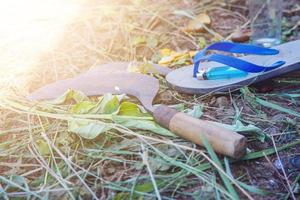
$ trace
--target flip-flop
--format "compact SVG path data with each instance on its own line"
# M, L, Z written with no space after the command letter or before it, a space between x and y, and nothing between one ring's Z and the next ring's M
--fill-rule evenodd
M194 94L214 93L232 91L251 84L278 76L287 73L297 70L300 70L300 40L294 41L279 45L271 49L264 48L256 46L227 42L218 42L211 45L196 54L194 58L194 66L187 66L171 71L166 77L167 82L170 87L180 92ZM213 68L225 65L247 72L245 76L241 77L213 80L198 80L197 78L198 68ZM217 54L205 55L208 50L218 50L232 53L255 54L240 57L239 58Z

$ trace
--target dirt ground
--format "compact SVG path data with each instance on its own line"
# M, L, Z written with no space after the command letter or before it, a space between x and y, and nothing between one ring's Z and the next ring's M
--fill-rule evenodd
M108 1L94 0L84 2L77 17L68 25L60 42L48 52L44 53L36 64L20 75L18 84L0 88L7 93L0 101L0 191L1 198L55 199L61 197L65 199L158 199L157 188L162 199L234 199L234 192L230 192L219 171L208 162L202 155L187 149L192 148L199 150L205 149L178 138L163 136L150 131L120 128L110 130L91 140L85 139L69 131L67 121L68 107L75 102L68 102L62 105L47 106L28 102L24 97L30 92L48 83L77 75L100 64L115 61L137 61L159 63L161 58L160 51L167 48L180 53L200 50L203 46L222 39L231 39L232 33L242 28L246 30L249 26L248 9L245 0L190 0L178 1L128 0ZM178 105L187 109L193 109L200 104L202 108L202 118L226 124L234 124L238 121L245 125L252 125L256 127L256 131L241 132L247 137L248 155L238 160L229 159L227 168L224 156L218 156L227 174L231 173L235 183L230 183L242 199L296 199L300 197L300 128L299 124L300 108L299 94L300 88L300 72L289 74L230 93L219 94L189 95L179 93L168 88L163 76L154 75L162 83L154 104ZM300 2L296 0L285 0L283 10L282 37L284 42L300 39ZM188 33L185 28L191 19L185 16L190 13L194 15L205 13L210 17L211 23L205 31ZM173 69L192 63L190 58L169 63L168 67ZM148 160L145 165L145 155L141 152L142 146L146 148ZM168 144L167 140L187 148ZM116 123L106 119L101 120L107 123ZM278 163L280 158L284 171ZM154 185L151 175L156 179ZM138 102L132 98L130 102Z

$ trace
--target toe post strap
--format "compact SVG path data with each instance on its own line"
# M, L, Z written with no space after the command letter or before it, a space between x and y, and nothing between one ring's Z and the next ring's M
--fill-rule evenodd
M286 63L283 61L278 61L268 66L262 66L242 60L238 58L219 54L214 54L206 56L206 52L209 50L215 50L233 53L253 54L256 55L275 55L279 53L279 51L275 49L270 49L252 45L243 44L228 42L218 42L211 45L200 51L195 55L193 60L194 62L193 77L197 77L197 74L199 70L199 66L200 62L208 61L212 61L224 64L231 67L247 72L253 73L264 72L272 70L281 66Z

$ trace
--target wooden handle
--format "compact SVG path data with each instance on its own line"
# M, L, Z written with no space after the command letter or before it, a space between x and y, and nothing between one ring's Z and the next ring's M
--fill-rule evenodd
M235 158L241 157L245 154L246 150L246 138L238 133L234 132L223 127L218 126L214 123L209 121L197 119L189 116L183 113L177 111L164 105L160 105L153 113L155 121L162 126L168 129L177 135L196 144L203 146L200 135L203 134L208 140L212 146L215 151L221 154Z

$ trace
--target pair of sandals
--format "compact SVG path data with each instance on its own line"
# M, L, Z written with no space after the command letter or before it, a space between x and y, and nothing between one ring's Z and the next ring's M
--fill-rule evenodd
M251 84L278 76L287 73L298 70L300 70L300 40L289 42L277 46L271 49L252 45L227 42L218 42L213 44L198 52L194 58L194 66L187 66L174 70L167 74L166 79L170 87L180 92L194 94L214 93L232 91ZM243 76L230 78L207 80L197 78L197 75L205 70L203 69L211 69L225 66L225 68L234 68L238 71L244 72ZM211 50L214 50L237 54L253 54L239 57L240 58L219 54L214 54L206 55L207 51Z

